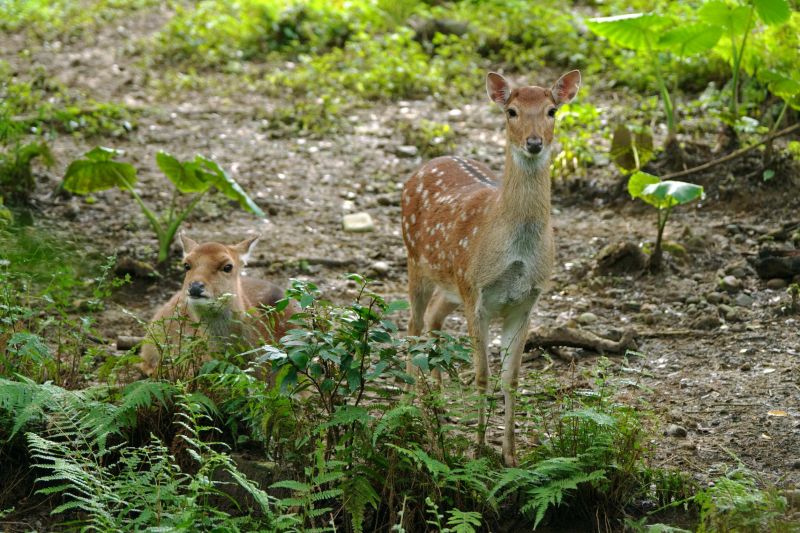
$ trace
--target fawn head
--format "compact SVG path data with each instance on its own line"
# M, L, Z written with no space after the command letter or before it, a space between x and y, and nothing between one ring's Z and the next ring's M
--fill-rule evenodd
M212 309L219 309L229 304L231 298L239 298L241 272L259 237L253 237L233 245L226 245L214 242L200 244L181 233L180 238L184 252L184 264L185 276L182 289L187 300L190 311L197 317Z
M504 110L506 117L507 140L513 156L520 161L547 162L553 137L556 111L560 106L571 101L577 93L581 82L581 75L577 69L563 75L548 89L536 86L528 86L512 89L508 81L499 74L491 72L487 75L486 86L489 98L496 103Z

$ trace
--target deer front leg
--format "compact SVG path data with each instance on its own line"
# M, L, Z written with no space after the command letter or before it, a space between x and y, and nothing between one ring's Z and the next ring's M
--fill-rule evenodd
M502 365L502 384L505 410L504 419L503 452L504 463L508 466L517 466L515 450L515 395L518 384L518 379L523 349L528 329L531 306L524 306L515 309L505 317L503 322L501 351Z
M471 302L468 298L464 298L465 311L469 334L473 344L473 363L475 371L475 379L478 396L478 425L476 442L479 448L485 444L486 420L486 394L489 376L489 370L487 350L487 342L489 321L486 311L480 307L480 296L477 302Z

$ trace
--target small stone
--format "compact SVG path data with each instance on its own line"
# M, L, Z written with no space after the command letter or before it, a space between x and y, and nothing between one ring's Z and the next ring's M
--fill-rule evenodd
M369 232L374 230L374 223L371 216L365 212L358 212L360 213L347 214L342 217L343 229L348 232Z
M726 275L720 282L720 287L726 290L730 293L738 292L742 286L742 282L733 275Z
M622 306L623 310L628 311L632 311L637 312L641 310L643 305L639 302L633 301L625 301L627 302L623 302Z
M726 303L730 300L728 296L722 293L718 292L709 293L706 297L708 303L715 305L722 303Z
M379 275L383 275L389 272L391 269L390 265L385 261L376 261L370 265L370 269L374 272Z
M746 268L739 266L737 266L729 271L729 274L732 275L738 279L744 278L747 276L747 272Z
M721 304L718 306L719 310L726 319L730 319L734 316L736 312L734 308L728 305L724 304Z
M396 147L395 148L395 152L398 156L405 157L416 157L418 153L418 147L411 145L401 145Z
M785 288L789 285L786 280L782 278L773 278L768 281L766 285L768 289L775 290L780 290Z
M735 297L734 302L737 305L741 307L751 307L754 302L754 299L746 293L740 293Z
M800 470L800 459L797 459L792 462L792 469L796 470Z
M646 303L641 306L641 309L642 313L655 313L658 309L656 305L651 303Z
M683 427L676 424L670 424L665 430L664 434L668 436L680 438L685 438L687 435L687 430Z
M578 324L587 325L595 323L599 319L596 315L590 312L586 312L581 314L577 317Z
M691 295L686 298L685 302L688 304L698 304L702 301L701 300L700 296L696 295Z
M705 315L698 318L691 323L691 327L694 329L705 330L709 330L717 328L721 325L721 321L717 316L711 315Z

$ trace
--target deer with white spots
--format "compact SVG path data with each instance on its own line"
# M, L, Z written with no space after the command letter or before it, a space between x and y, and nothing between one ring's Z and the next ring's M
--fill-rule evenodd
M490 319L502 318L502 385L505 404L503 455L506 464L515 465L514 406L522 353L532 307L550 278L554 260L554 245L551 216L550 154L557 108L575 98L581 82L580 72L576 70L564 74L551 88L528 86L512 89L507 80L497 73L489 73L486 80L487 95L504 111L507 136L503 179L497 180L485 164L460 157L439 157L425 164L405 183L402 195L402 231L408 254L409 297L412 311L407 333L416 336L425 331L440 330L445 319L458 305L463 304L469 334L473 341L473 358L480 401L477 442L480 448L485 442L486 416L485 396L489 374L487 338Z

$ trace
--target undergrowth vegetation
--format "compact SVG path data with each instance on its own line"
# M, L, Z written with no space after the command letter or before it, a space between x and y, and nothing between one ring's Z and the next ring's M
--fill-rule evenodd
M64 526L107 530L156 527L179 531L223 527L242 531L339 530L367 531L379 526L414 532L432 523L457 531L504 528L512 508L513 522L534 525L576 511L588 521L599 515L612 524L646 500L656 505L676 505L689 485L655 482L670 476L650 466L647 439L650 431L642 410L617 401L617 396L630 385L612 377L611 365L602 364L593 377L575 376L576 385L567 392L551 377L543 374L531 395L520 398L527 432L538 433L542 444L531 451L518 468L504 468L499 457L486 449L475 459L471 436L477 399L461 373L470 357L467 341L440 334L427 339L400 337L390 316L406 304L385 301L358 275L349 279L359 290L354 302L343 307L324 300L313 283L296 281L286 293L301 309L281 343L248 353L223 353L188 372L177 370L198 347L190 342L166 350L160 379L129 381L138 357L132 351L122 356L112 355L94 339L92 319L111 289L106 265L90 289L99 299L83 309L77 322L69 317L70 294L87 290L70 281L76 272L66 268L56 275L57 283L44 286L34 278L11 273L3 268L2 377L0 384L0 429L6 457L13 457L9 472L25 478L23 486L50 498L52 514ZM404 364L408 357L421 369L439 368L450 376L443 394L425 377L411 397L401 395L399 387L414 381ZM63 331L55 348L48 340L53 329ZM4 507L12 506L14 490L2 493ZM442 394L460 399L449 408ZM33 312L48 301L47 316Z
M139 373L138 347L117 352L96 328L100 312L120 306L114 296L131 279L114 277L115 259L76 235L66 238L44 223L51 195L66 198L115 187L128 191L159 240L158 261L167 269L175 231L212 188L260 218L262 209L214 160L200 156L185 162L159 151L155 163L175 188L174 194L141 194L135 166L116 160L122 151L100 147L55 161L65 138L85 148L132 139L141 108L98 100L91 90L74 88L26 60L37 51L25 50L18 66L0 62L0 521L39 512L54 529L90 531L520 531L565 524L590 530L681 531L659 522L676 510L702 531L794 531L787 496L741 467L707 486L656 462L653 440L661 429L647 389L638 381L634 352L615 363L601 357L591 372L533 371L517 397L521 464L507 469L494 449L474 446L478 406L487 399L496 429L501 382L492 380L485 400L473 391L469 340L437 331L421 339L400 335L395 320L405 303L385 300L377 285L354 273L347 278L353 301L332 302L310 281L293 280L279 309L294 301L299 309L281 341L243 353L230 350L200 359L210 349L200 337L161 346L161 365L153 379ZM424 159L459 151L459 134L449 120L482 93L484 72L495 69L536 84L554 80L553 72L579 67L591 91L605 94L559 107L552 170L556 180L589 176L591 167L613 159L632 180L632 194L660 210L651 265L660 264L663 232L672 207L701 198L703 188L650 175L686 167L698 139L726 126L733 140L721 152L754 142L796 121L800 102L800 18L796 3L774 0L681 3L620 0L566 6L556 1L292 0L216 0L160 2L149 0L0 0L0 31L34 36L53 49L158 17L159 24L118 52L144 82L168 95L210 86L223 95L247 88L278 104L251 112L273 136L321 136L354 131L358 111L413 99L427 100L440 113L393 121L394 137ZM800 145L795 141L777 156L768 142L758 174L766 181L775 177L778 159L800 160ZM44 194L41 187L61 168L59 183ZM447 375L441 391L429 373L432 369ZM800 289L796 282L788 287L795 310ZM616 97L637 94L635 107Z

